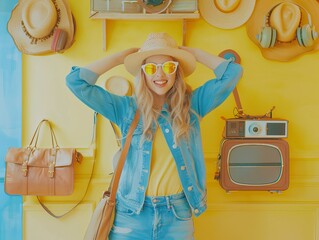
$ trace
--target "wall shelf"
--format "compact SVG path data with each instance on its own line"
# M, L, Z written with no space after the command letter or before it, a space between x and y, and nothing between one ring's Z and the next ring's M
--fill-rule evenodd
M139 5L136 0L121 0L123 1L115 0L91 0L90 5L90 19L99 19L103 20L103 50L106 50L106 30L107 20L132 20L165 21L170 21L179 20L183 21L183 44L186 28L185 20L189 19L197 19L201 16L198 11L198 7L197 0L174 0L174 1L165 12L159 13L149 13Z

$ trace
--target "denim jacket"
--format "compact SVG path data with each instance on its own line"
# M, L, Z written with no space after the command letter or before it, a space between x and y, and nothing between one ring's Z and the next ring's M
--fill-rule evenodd
M158 122L177 166L179 177L186 197L195 216L199 216L207 208L206 199L206 172L200 130L200 119L222 103L229 95L236 85L242 74L242 69L240 65L227 61L220 64L214 71L216 78L208 81L200 87L193 91L191 97L191 128L188 140L181 140L178 145L174 143L172 127L167 105L163 105L162 116L159 117ZM71 71L66 78L67 85L74 94L85 104L119 126L123 137L122 144L124 144L125 138L137 108L135 97L115 95L96 85L95 84L99 76L93 72L84 68L73 67ZM143 206L150 172L151 157L152 151L152 142L147 140L141 141L143 130L142 118L140 118L138 125L133 134L132 141L122 173L117 194L117 200L124 206L137 214L139 214Z

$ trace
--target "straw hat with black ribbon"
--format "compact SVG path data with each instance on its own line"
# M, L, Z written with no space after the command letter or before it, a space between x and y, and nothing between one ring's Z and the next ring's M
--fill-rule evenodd
M52 50L52 44L55 39L56 43L64 46L57 47L61 50L61 47L64 50L69 48L72 44L74 40L74 24L72 14L67 0L20 0L13 10L7 26L8 30L14 41L17 47L22 53L34 55L53 53L56 46ZM54 36L58 29L59 36ZM65 33L60 35L61 32ZM61 39L62 35L64 39Z
M316 30L319 26L319 3L315 0L309 0L305 1L301 0L290 0L286 1L274 0L269 0L265 1L257 1L257 3L253 14L246 24L247 33L250 39L259 47L263 57L271 60L282 61L288 61L304 53L318 49L319 45L318 34Z

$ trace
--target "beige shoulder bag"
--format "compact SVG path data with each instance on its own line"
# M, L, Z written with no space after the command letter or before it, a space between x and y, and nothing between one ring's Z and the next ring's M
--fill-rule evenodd
M102 198L96 207L93 214L88 227L85 235L84 240L96 240L107 239L110 231L113 224L115 209L115 204L116 194L120 178L122 171L130 145L133 133L138 123L139 117L139 112L137 111L130 127L128 133L117 167L109 187L107 191L105 191Z

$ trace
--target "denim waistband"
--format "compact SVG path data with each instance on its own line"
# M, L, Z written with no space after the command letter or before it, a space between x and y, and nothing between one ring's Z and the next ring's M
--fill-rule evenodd
M144 205L147 206L157 207L162 206L169 206L175 202L173 201L176 201L182 199L186 199L184 192L182 192L177 194L165 196L146 196L145 198Z

